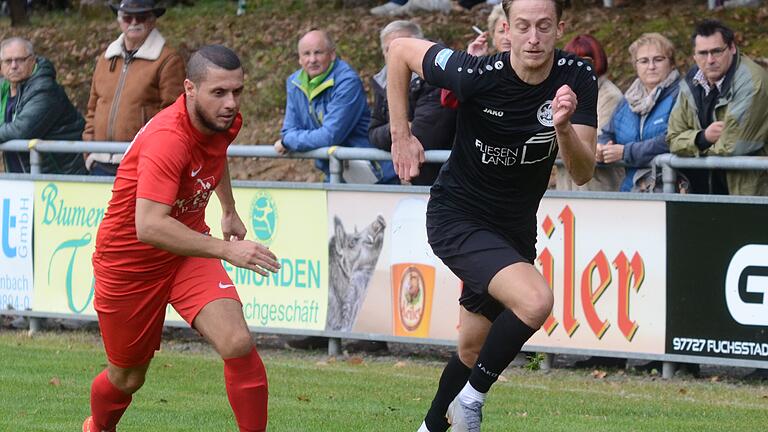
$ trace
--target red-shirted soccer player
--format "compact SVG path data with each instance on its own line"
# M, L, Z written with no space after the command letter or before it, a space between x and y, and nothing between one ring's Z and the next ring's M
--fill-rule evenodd
M266 275L279 269L275 255L262 245L244 239L246 229L235 209L226 157L226 149L239 131L242 123L239 106L243 85L243 71L237 54L222 46L210 45L201 48L189 60L183 95L172 105L155 116L137 135L126 153L117 173L108 210L98 232L93 262L96 283L94 303L108 359L108 367L93 380L91 391L91 415L83 424L83 432L113 431L136 391L142 386L151 358L159 347L166 308L169 304L213 345L223 359L227 394L240 431L265 431L267 422L267 380L265 368L256 350L244 318L238 295L220 260ZM204 220L205 207L214 190L221 203L223 241L210 236Z

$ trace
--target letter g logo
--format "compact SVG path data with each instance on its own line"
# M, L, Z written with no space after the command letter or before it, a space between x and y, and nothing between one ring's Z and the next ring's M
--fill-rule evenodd
M725 284L725 296L728 309L734 320L744 325L768 326L768 245L749 244L744 246L736 252L732 258L727 270Z

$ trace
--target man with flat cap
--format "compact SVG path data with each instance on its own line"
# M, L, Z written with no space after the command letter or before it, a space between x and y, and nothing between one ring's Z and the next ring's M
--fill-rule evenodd
M122 32L118 38L109 45L104 53L98 58L92 81L83 137L83 141L132 141L137 132L159 111L172 104L182 92L185 75L185 65L180 55L168 45L159 31L155 28L157 19L165 13L165 8L157 6L155 0L124 0L118 5L110 5L116 16ZM92 175L114 175L123 154L92 153L86 157L86 166Z

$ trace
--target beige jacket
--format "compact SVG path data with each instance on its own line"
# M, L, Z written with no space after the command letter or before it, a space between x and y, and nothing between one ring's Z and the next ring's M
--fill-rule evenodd
M173 103L183 91L183 82L186 74L184 62L179 54L167 45L165 40L158 30L154 29L129 62L125 62L122 34L108 46L103 56L99 57L93 76L83 137L83 141L131 141L140 128L160 110ZM94 153L88 156L86 164L89 169L94 161L109 163L118 163L122 158L121 154Z

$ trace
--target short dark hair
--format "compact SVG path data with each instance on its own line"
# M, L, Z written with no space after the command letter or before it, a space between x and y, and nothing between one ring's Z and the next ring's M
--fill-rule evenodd
M565 0L550 0L555 4L557 20L559 21L562 17L563 11L566 6L569 2ZM503 0L502 6L506 15L508 20L510 10L512 3L516 0Z
M692 46L695 46L695 41L697 36L708 37L713 35L716 33L720 33L725 43L730 47L734 45L735 37L733 30L728 27L720 21L712 19L708 19L697 24L692 35L691 40Z
M575 54L580 57L589 57L594 68L595 74L599 77L605 74L608 69L608 59L605 51L597 39L590 35L586 34L582 34L576 36L564 46L564 51Z
M226 47L221 45L207 45L198 49L190 58L187 64L187 79L198 84L205 78L207 71L211 66L231 71L242 67L240 59L233 51Z

